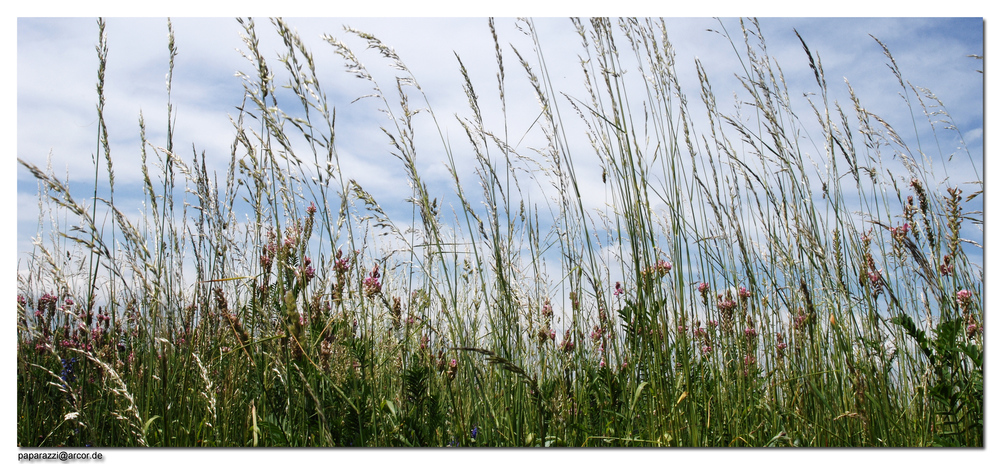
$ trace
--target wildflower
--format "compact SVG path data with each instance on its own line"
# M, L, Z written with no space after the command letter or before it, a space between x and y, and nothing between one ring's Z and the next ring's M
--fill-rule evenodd
M956 296L958 303L960 307L964 308L970 304L972 298L972 294L968 289L964 289L957 292Z
M738 292L739 297L741 300L745 300L749 298L750 296L750 292L744 286L740 286Z
M694 332L697 337L704 337L708 334L707 333L704 328L700 327L698 327Z
M736 302L730 299L726 299L719 302L718 305L719 309L725 311L729 311L733 310L736 306Z
M710 345L703 345L701 349L701 352L706 355L711 353L713 350L712 346Z
M752 355L747 354L749 355L745 355L743 361L746 366L752 366L757 363L756 362L756 358Z
M901 226L897 227L890 227L890 233L894 239L900 242L903 242L910 228L909 223L905 223Z
M983 327L975 323L969 323L966 328L968 337L974 337L978 333L983 332Z
M313 201L309 203L311 204L307 207L306 212L310 215L312 215L316 213L317 209Z
M590 335L590 337L592 341L597 342L601 337L603 332L601 328L600 327L595 325L595 326Z
M17 303L18 305L23 307L27 305L27 301L25 297L21 295L17 295Z
M753 328L746 328L744 331L745 336L748 338L753 338L757 336L757 331Z
M349 266L348 259L343 256L342 250L338 249L334 266L334 270L339 274L345 273L349 270Z
M687 329L685 325L678 325L678 326L677 330L679 335L681 335L685 334Z
M575 346L571 339L571 332L568 328L565 333L564 338L559 345L559 349L565 353L571 353L574 349Z
M74 368L77 361L75 357L68 360L62 359L63 370L60 375L60 377L65 383L69 383L75 381L75 375Z
M363 285L367 296L372 297L377 294L381 293L381 284L379 280L380 275L378 268L378 264L375 265L367 278L364 280Z
M71 297L67 296L64 300L64 305L67 306L73 306L75 303L73 299Z
M605 368L606 366L606 364L604 360L602 359L599 364L600 369L601 368Z
M447 375L450 380L454 379L457 373L457 369L458 363L457 359L452 358L450 362L448 368Z
M542 307L542 314L545 318L550 319L553 317L553 310L549 300L547 298L546 300Z
M704 295L705 294L709 291L709 285L707 282L703 282L699 284L697 288L700 293Z
M663 260L659 260L656 264L647 269L644 273L647 274L654 274L659 277L663 277L672 269L672 265L670 262Z
M949 276L953 274L954 270L954 265L950 265L951 258L951 254L946 254L943 258L943 263L939 267L940 272L942 276Z
M800 329L804 326L807 321L808 317L800 307L798 313L794 319L794 325L796 329Z
M867 275L869 280L871 284L877 288L881 281L881 276L879 271L874 269L868 271Z
M549 340L549 331L545 328L544 327L539 329L537 336L539 343L542 344Z
M614 296L619 297L620 297L620 295L624 294L624 289L620 282L616 282L614 293Z
M479 429L477 425L474 425L471 431L471 437L473 440L477 437Z
M549 335L550 340L554 340L556 336L556 334L555 330L550 330Z

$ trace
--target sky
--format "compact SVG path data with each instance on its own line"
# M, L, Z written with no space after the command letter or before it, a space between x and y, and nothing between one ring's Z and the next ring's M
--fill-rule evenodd
M793 95L816 89L794 29L820 57L834 98L849 107L844 82L845 76L866 105L891 121L909 121L881 48L868 34L878 37L892 52L905 80L930 89L944 102L973 153L978 156L978 165L959 164L951 175L959 179L974 168L983 173L983 75L984 62L966 55L984 55L983 9L962 0L950 11L919 9L924 3L914 1L912 14L973 16L969 18L769 18L765 16L815 16L808 8L799 13L762 5L693 12L668 20L668 32L676 50L681 83L692 100L698 99L694 59L702 61L723 106L731 104L732 75L740 71L732 50L717 32L721 23L708 16L759 15L769 51L780 62ZM510 17L520 13L502 5L496 11L442 10L437 18L377 18L388 11L406 16L427 14L412 7L358 12L347 19L332 19L340 12L324 10L318 15L304 6L290 14L264 7L254 11L284 14L315 55L324 87L337 110L338 149L346 171L377 198L400 201L411 192L377 125L386 123L371 99L351 103L371 88L343 71L343 62L319 36L326 33L348 42L375 76L388 76L385 63L342 29L343 24L373 34L392 47L415 75L438 116L446 120L445 135L456 147L467 142L453 116L469 114L455 55L459 55L484 99L495 93L493 45L485 16L495 15L509 75L524 83L511 50L531 53L531 45ZM180 16L162 6L152 12L127 10L107 20L108 58L105 113L116 170L116 197L127 198L140 187L138 117L143 115L149 140L155 145L165 141L166 115L167 29L165 15L171 14L177 49L171 99L176 115L175 143L185 156L205 151L210 167L222 170L228 161L233 131L230 119L244 94L237 70L249 72L250 65L241 55L240 27L230 12L187 8ZM59 10L33 9L7 18L6 52L16 68L5 73L16 81L16 125L5 125L9 153L39 166L48 164L86 198L94 178L93 156L96 150L97 25L93 10L71 7ZM619 11L540 11L535 21L553 82L569 93L583 91L578 66L579 41L565 15L607 14L678 15L668 7L633 6L626 1ZM38 227L37 184L22 166L4 171L9 200L4 203L16 220L16 237L8 236L9 283L14 281L14 262L23 260ZM528 89L511 87L508 97L512 134L528 133L539 108ZM430 186L448 187L443 154L428 150L420 165ZM281 44L269 21L263 17L256 19L264 55L275 67ZM819 15L897 15L898 10L871 10L865 2L848 2L853 8ZM580 159L578 169L585 175L601 172L592 159ZM725 18L721 24L735 37L740 33L737 21ZM459 161L461 170L471 174L472 164ZM437 137L425 127L418 137ZM72 17L45 18L56 11ZM528 137L522 142L526 147L537 141Z
M410 193L404 173L378 126L388 123L376 99L354 100L372 91L370 84L344 72L344 62L320 36L330 34L351 46L391 99L395 94L389 65L342 28L346 25L374 35L397 52L422 87L448 141L458 151L457 163L463 179L474 178L472 157L463 155L468 143L455 116L470 117L455 54L459 55L483 101L496 101L494 48L485 18L291 18L286 19L314 53L321 82L337 112L337 148L346 177L356 180L393 214L409 213L402 200ZM980 18L921 19L917 18L765 18L760 21L770 54L780 63L802 119L810 119L802 94L817 90L796 30L822 62L832 99L850 109L845 77L865 105L892 123L906 137L910 116L880 47L868 34L878 37L891 51L906 81L930 89L946 104L979 166L969 166L961 156L952 164L953 178L981 168L983 103L982 62L966 55L983 53L983 30ZM97 23L91 18L20 18L17 23L17 157L41 167L51 163L54 172L68 181L82 199L91 196L95 173L93 157L97 150L96 84L97 80ZM225 171L235 130L230 120L241 101L244 87L236 71L250 73L250 64L242 55L241 27L234 19L178 17L172 20L177 49L170 102L175 112L174 150L189 160L194 152L206 154L210 170ZM108 54L105 87L105 114L115 172L116 204L136 214L141 205L124 206L141 191L138 118L141 113L151 145L165 145L167 97L165 76L168 69L167 26L165 18L111 18L107 20ZM718 31L726 31L739 43L740 28L737 19L671 18L666 25L675 50L682 88L695 105L699 96L694 61L701 60L724 111L733 106L732 94L739 86L732 76L742 71L731 45ZM532 60L532 45L512 18L498 18L496 27L507 59L507 105L510 136L522 151L543 144L535 122L539 108L513 53L514 48ZM567 18L539 18L534 21L551 78L558 90L585 100L579 63L580 41ZM16 167L17 258L23 258L38 230L37 184L25 168ZM428 147L417 158L422 175L433 191L446 197L452 189L435 128L426 123L416 129L418 146ZM258 19L255 26L270 67L277 68L282 45L269 20ZM586 142L576 139L574 160L582 178L594 178L601 169ZM487 126L498 127L497 106L484 103ZM599 207L608 199L596 192L583 192L588 207ZM945 137L943 151L954 150L955 141ZM103 186L108 182L103 167L96 172ZM577 119L563 116L570 133Z

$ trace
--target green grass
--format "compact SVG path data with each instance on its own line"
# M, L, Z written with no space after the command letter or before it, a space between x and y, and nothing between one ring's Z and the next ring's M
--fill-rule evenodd
M35 246L18 281L18 446L430 446L547 446L818 447L983 446L983 274L966 258L961 228L982 224L982 213L962 210L982 189L982 182L960 186L940 182L900 136L853 95L847 107L829 101L825 75L804 41L804 64L815 72L812 122L796 114L775 61L768 55L756 21L745 21L732 55L743 63L740 114L724 112L700 63L700 89L681 89L664 25L654 20L577 21L586 94L568 97L552 84L531 20L520 24L536 43L533 52L504 50L492 21L497 81L474 83L458 57L470 112L457 116L468 142L448 139L416 78L389 47L370 35L351 29L396 70L395 88L382 88L344 41L324 38L349 71L370 82L373 98L392 119L381 128L411 188L408 224L385 210L400 199L376 199L341 168L334 135L335 111L314 70L315 58L287 23L271 21L287 48L278 61L264 60L252 20L241 20L249 63L227 171L207 172L204 154L185 157L174 151L172 126L163 145L148 143L140 115L144 210L137 220L115 207L114 170L102 110L106 44L101 23L96 180L105 168L110 185L95 185L89 205L52 173L20 161L39 182L39 196L56 228ZM541 146L520 150L506 123L490 128L481 114L507 107L505 92L513 85L529 85L539 102ZM454 184L440 193L422 179L416 154L432 150L445 152ZM603 179L582 179L573 161L598 155ZM936 97L900 79L898 92L922 105ZM903 160L911 184L898 183L884 161L890 154ZM589 208L581 192L604 191L607 208ZM474 85L497 85L499 101L481 101ZM458 159L474 159L476 178L461 178ZM590 140L591 151L571 154L569 140ZM170 82L177 53L170 30ZM800 146L805 131L822 149ZM418 138L413 133L429 124L438 131Z

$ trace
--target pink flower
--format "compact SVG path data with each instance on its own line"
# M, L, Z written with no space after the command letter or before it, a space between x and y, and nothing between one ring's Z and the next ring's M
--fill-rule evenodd
M553 316L553 312L552 307L549 301L547 300L546 300L542 308L542 315L547 318L551 318Z
M966 289L964 289L957 292L956 297L960 306L964 306L968 305L971 301L972 297L972 292Z
M697 288L700 293L704 295L705 294L709 291L709 285L707 282L703 282L699 284Z
M363 284L366 294L370 297L380 293L382 285L379 280L380 275L378 269L378 264L375 264L372 270L367 278L363 282Z
M624 294L624 290L621 284L621 282L616 282L614 293L614 296L618 297L619 296L623 294Z
M967 325L967 333L968 337L972 337L976 335L977 333L981 333L983 331L983 327L975 323L971 323Z
M741 286L739 288L739 298L744 300L750 297L750 293L745 287Z

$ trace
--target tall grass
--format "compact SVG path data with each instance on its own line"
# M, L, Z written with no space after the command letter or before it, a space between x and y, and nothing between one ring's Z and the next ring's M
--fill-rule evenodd
M575 20L585 93L571 96L554 85L532 20L518 22L533 50L505 49L491 19L497 81L476 83L456 54L469 108L456 118L468 142L445 137L446 118L435 114L418 79L390 46L363 31L344 30L377 52L396 75L389 87L377 80L346 42L329 35L323 39L350 72L372 87L368 97L389 117L382 130L409 186L409 222L384 207L399 199L376 198L341 167L335 136L336 114L309 49L286 21L270 21L286 48L275 62L264 58L253 19L239 19L248 64L226 171L208 172L205 152L185 155L174 141L170 83L177 51L170 26L166 141L148 141L140 114L143 216L131 217L116 206L112 157L103 115L106 37L99 21L98 130L93 193L84 201L50 170L19 161L39 181L40 223L51 220L51 235L38 237L18 281L18 444L36 446L983 446L983 278L964 250L977 245L960 231L982 224L982 212L962 209L982 193L982 184L949 185L928 168L928 147L913 148L850 90L850 103L832 101L820 59L802 40L804 63L815 74L815 93L805 101L812 114L801 115L755 20L741 21L737 37L720 28L744 70L735 111L723 111L704 67L697 61L699 89L682 89L666 25L653 19ZM543 144L524 150L509 128L507 95L512 85L529 85L540 107L534 130ZM451 192L437 192L422 179L420 152L443 151L453 183ZM907 83L884 45L891 71L915 114L942 107L931 92ZM583 178L574 163L597 155L602 178ZM889 155L901 159L911 182L900 184ZM585 199L593 190L605 193L607 206L595 209ZM484 101L476 88L496 85L497 101ZM474 159L475 178L463 177L463 159Z

